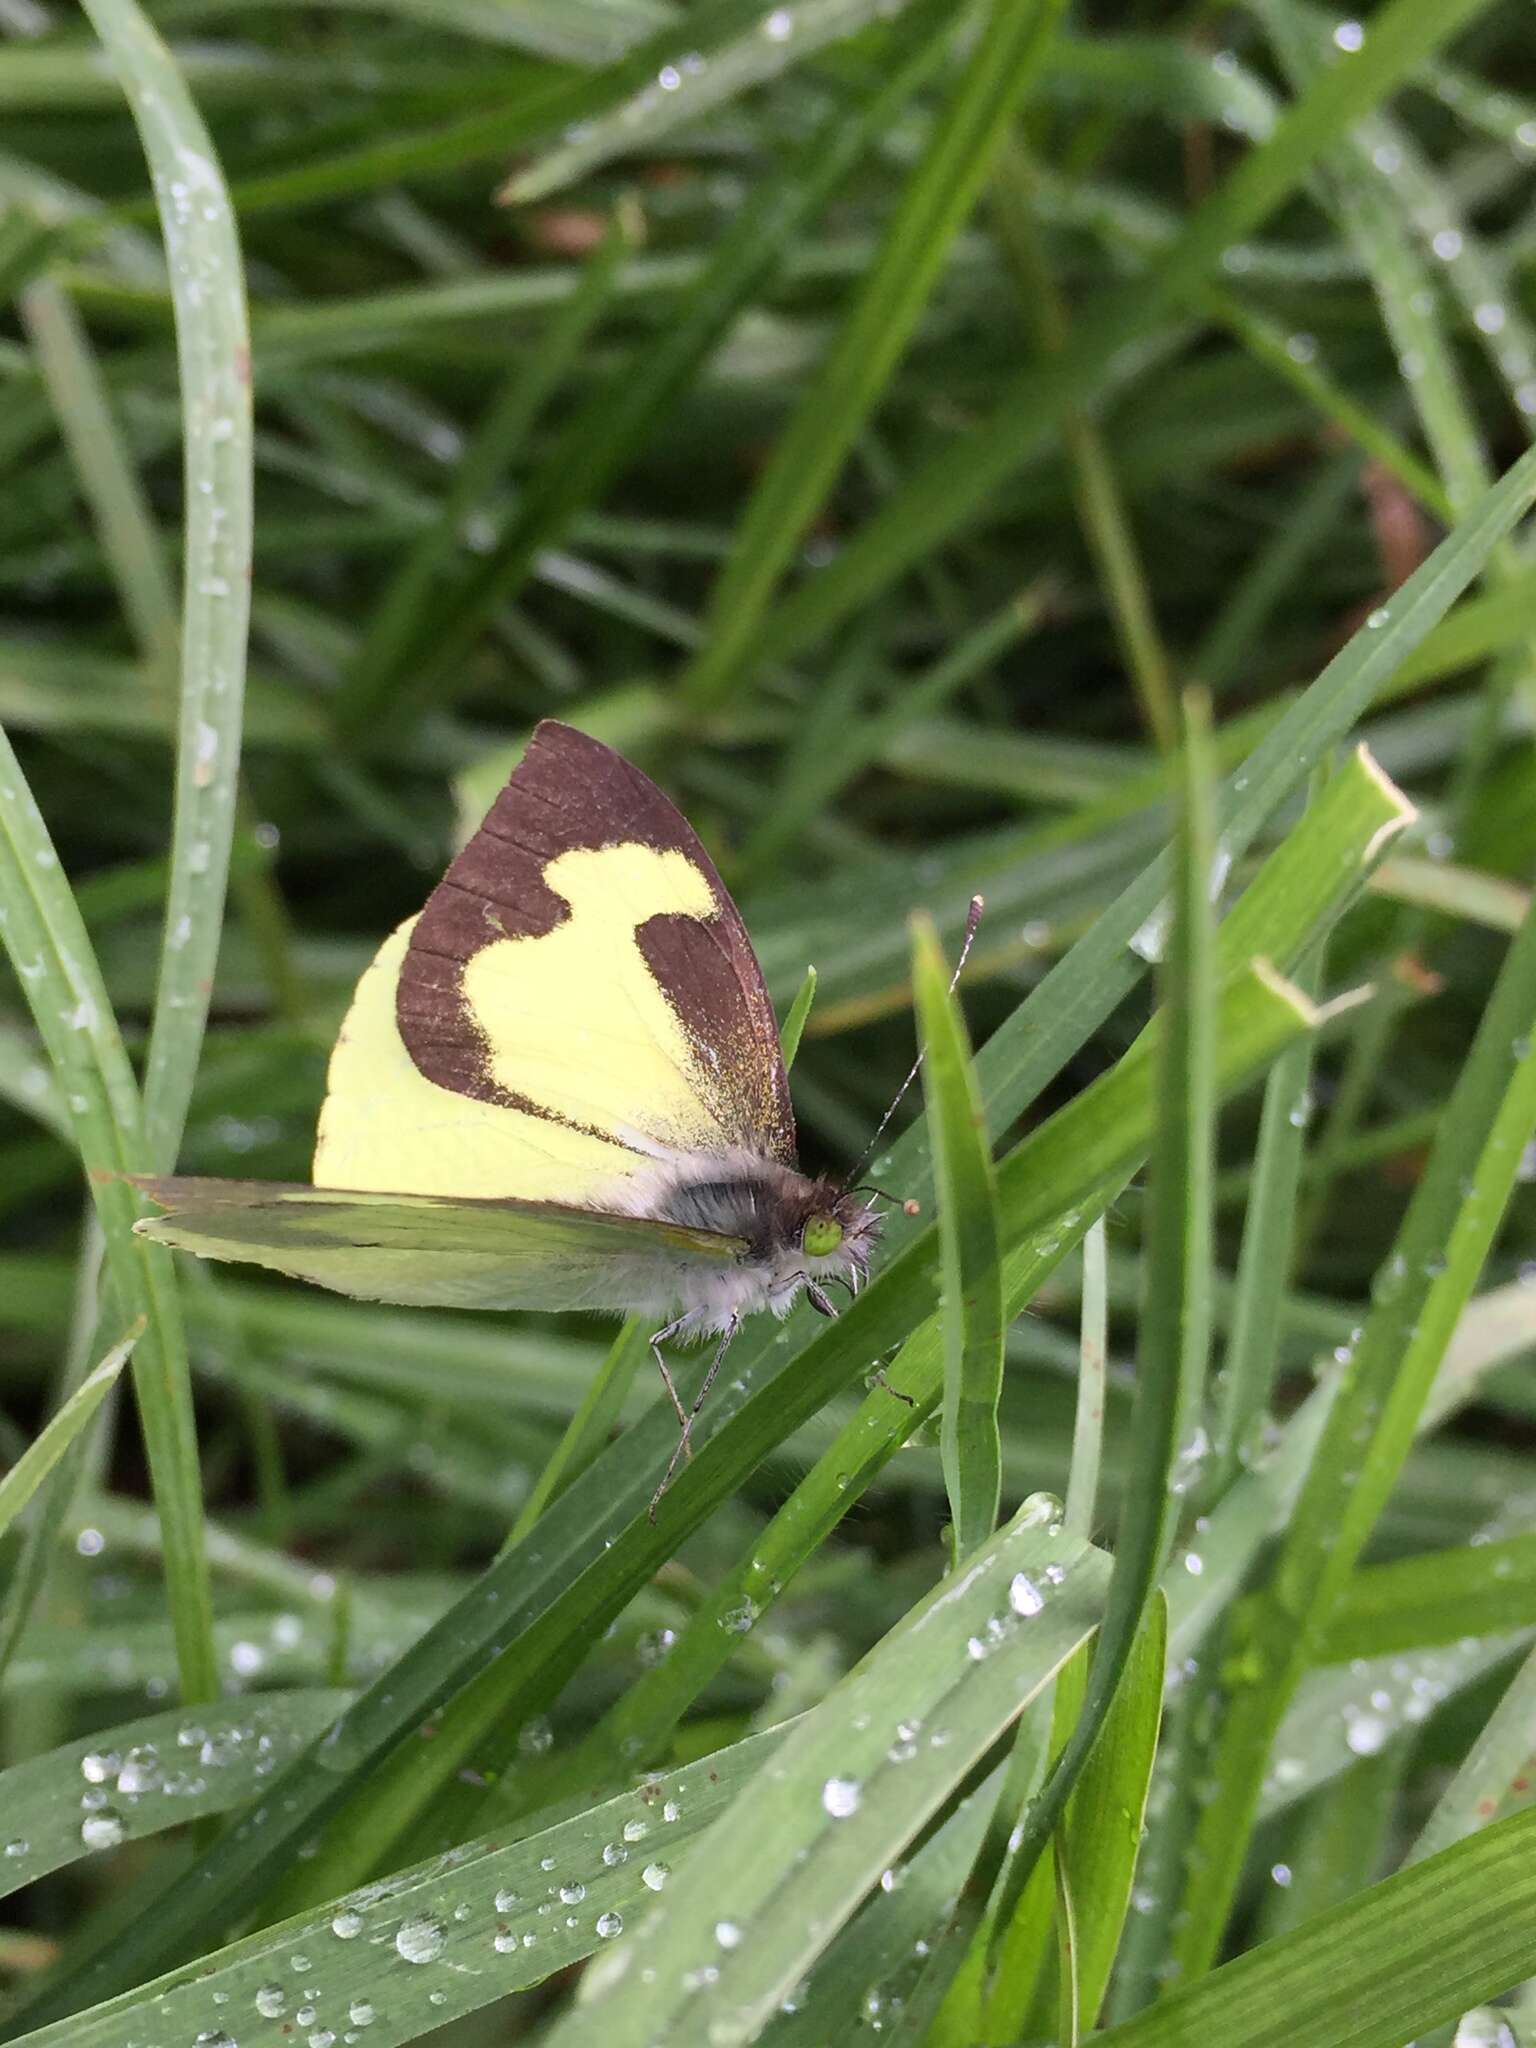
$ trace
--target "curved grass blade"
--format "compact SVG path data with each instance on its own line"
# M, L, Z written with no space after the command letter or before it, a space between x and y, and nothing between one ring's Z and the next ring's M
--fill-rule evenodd
M160 973L144 1083L144 1135L151 1159L166 1169L174 1162L196 1071L218 952L237 794L251 565L252 497L250 342L239 241L216 151L178 68L136 0L85 0L87 12L123 85L154 181L171 281L181 385L185 488L185 526L176 797Z
M945 1377L941 1446L952 1521L952 1562L958 1568L993 1535L1001 1496L1002 1456L998 1417L1004 1362L1003 1292L996 1186L984 1118L964 1026L932 921L921 917L912 923L913 978L924 1054L924 1085L938 1202L942 1284L939 1314L944 1335Z
M236 1807L260 1793L267 1777L322 1732L346 1703L348 1694L316 1687L206 1705L194 1716L179 1708L111 1727L0 1773L0 1804L7 1839L0 1863L0 1897L86 1856Z
M1536 1808L1513 1816L1349 1899L1330 1913L1237 1958L1200 1983L1176 1990L1142 2015L1101 2035L1105 2048L1182 2048L1191 2041L1241 2041L1245 2048L1394 2048L1536 1973L1536 1813Z
M19 1460L0 1479L0 1536L10 1526L93 1416L113 1386L145 1327L141 1317L125 1338L104 1357L61 1406Z

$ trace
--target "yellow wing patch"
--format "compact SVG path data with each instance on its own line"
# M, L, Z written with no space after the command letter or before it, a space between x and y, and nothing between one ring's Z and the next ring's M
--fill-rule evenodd
M331 1057L313 1167L316 1186L358 1191L520 1198L578 1204L635 1169L640 1162L631 1150L524 1112L474 1099L440 1087L421 1074L401 1042L395 1011L396 983L414 917L392 933L362 977Z
M463 992L487 1044L489 1073L502 1088L577 1122L623 1137L636 1134L654 1145L682 1149L721 1149L731 1136L707 1098L708 1053L694 1045L637 944L637 927L662 913L707 920L716 910L708 879L681 853L631 844L573 850L552 860L543 872L546 885L569 906L570 918L545 934L498 939L475 954L464 967Z

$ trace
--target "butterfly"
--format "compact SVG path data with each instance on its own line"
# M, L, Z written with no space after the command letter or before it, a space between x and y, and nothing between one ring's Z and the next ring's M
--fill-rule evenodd
M697 837L663 792L617 752L567 725L542 721L504 789L418 914L387 938L359 983L330 1059L310 1186L167 1176L138 1182L161 1211L136 1225L146 1237L205 1257L256 1264L359 1298L406 1305L656 1314L666 1319L649 1341L682 1431L658 1499L689 1444L692 1423L742 1321L764 1310L782 1318L801 1295L831 1316L830 1282L858 1292L880 1233L880 1214L854 1190L799 1170L786 1073L768 991L741 917ZM661 1351L665 1341L713 1336L717 1346L695 1402L685 1410Z

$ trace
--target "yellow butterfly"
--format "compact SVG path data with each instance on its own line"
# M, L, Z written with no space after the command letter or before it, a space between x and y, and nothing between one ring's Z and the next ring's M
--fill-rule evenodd
M403 1304L653 1313L669 1318L650 1341L687 1444L689 1426L742 1319L765 1309L783 1317L803 1290L822 1313L834 1313L823 1283L862 1284L881 1219L854 1191L799 1172L785 1069L767 988L740 916L694 832L653 782L607 746L549 720L538 725L519 767L419 914L388 938L360 981L330 1062L310 1186L170 1177L139 1183L165 1212L138 1224L145 1236L205 1256L265 1266L353 1296ZM659 1350L666 1338L718 1337L714 1358L691 1412L684 1410Z

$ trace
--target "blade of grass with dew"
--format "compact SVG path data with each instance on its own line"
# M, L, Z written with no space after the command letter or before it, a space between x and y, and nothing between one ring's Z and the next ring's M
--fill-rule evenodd
M793 553L894 372L953 241L978 195L1007 124L1035 81L1061 15L1061 0L990 0L984 28L900 198L857 295L796 412L776 442L773 455L734 532L731 551L710 595L707 644L680 682L682 697L697 712L723 702L760 630L765 611Z
M275 1870L336 1801L338 1776L366 1769L383 1748L415 1726L453 1684L453 1673L505 1628L551 1626L579 1576L591 1594L604 1569L618 1573L610 1544L643 1509L644 1480L601 1459L588 1480L555 1505L546 1565L533 1582L520 1566L518 1607L512 1614L471 1601L458 1620L478 1631L450 1658L437 1645L392 1673L353 1724L340 1732L329 1756L342 1771L308 1765L285 1776L285 1795L295 1802L278 1827L275 1816L199 1866L196 1885L173 1887L71 1987L76 2001L164 1959ZM1518 462L1397 594L1379 625L1358 632L1237 773L1223 809L1224 845L1236 859L1274 809L1349 730L1386 677L1438 621L1536 495L1536 455ZM977 1065L990 1118L1001 1122L1019 1114L1134 984L1144 967L1128 942L1159 903L1167 885L1165 864L1157 863L1119 899L982 1050ZM696 1462L694 1484L672 1503L678 1530L704 1514L715 1494L705 1487L717 1462L722 1490L761 1456L756 1423L743 1412L758 1356L750 1350L742 1362L742 1395L729 1386L719 1393L717 1437ZM820 1333L795 1361L810 1408L912 1322L898 1315L888 1341L876 1323L883 1274L837 1332ZM889 1165L915 1196L924 1190L921 1141L902 1141L892 1148ZM674 1540L670 1527L623 1560L641 1582ZM627 1456L665 1455L659 1435L647 1454L643 1433L628 1446ZM793 1414L763 1432L761 1444L778 1441L799 1418ZM1271 950L1283 960L1295 954L1284 940ZM774 1378L774 1408L789 1383ZM907 1236L897 1224L891 1233L896 1251Z
M111 1349L62 1405L20 1459L0 1479L0 1535L5 1531L26 1505L94 1415L116 1381L144 1327L142 1318L122 1341Z
M239 240L216 152L175 63L135 0L85 0L87 12L124 89L154 182L171 281L181 385L185 491L181 674L175 811L158 991L144 1076L144 1132L150 1160L166 1170L174 1163L193 1083L218 953L236 801L249 602L252 516L250 343Z
M941 1253L940 1320L944 1335L945 1387L941 1443L952 1524L952 1563L957 1569L994 1533L1001 1494L1001 1444L997 1419L1004 1365L1003 1293L996 1186L985 1122L972 1069L968 1039L932 922L921 918L912 923L913 976L924 1059L923 1080L937 1191Z
M748 33L720 46L707 64L693 55L664 68L661 79L648 78L637 94L595 119L512 175L497 195L501 203L522 205L545 198L619 156L650 149L679 127L698 120L833 42L854 34L882 13L877 0L799 0L793 11L774 9L753 22Z
M964 1576L943 1580L789 1736L762 1777L744 1791L653 1907L629 1956L605 1969L591 1997L555 2028L551 2044L668 2042L724 2044L749 2041L900 1851L1095 1625L1108 1572L1101 1555L1050 1532L1049 1511L1032 1502L974 1558ZM1037 1585L1055 1565L1049 1597L1026 1614L1013 1599L1021 1575ZM741 1857L740 1840L751 1839L763 1853ZM916 1722L920 1735L905 1739L898 1729ZM941 1746L922 1736L936 1728L945 1734Z
M131 1234L139 1203L124 1175L147 1163L137 1088L92 948L47 830L9 741L0 730L0 905L5 911L3 937L70 1115L76 1145L102 1227L110 1276L122 1312L148 1324L133 1353L133 1379L156 1502L166 1530L166 1584L185 1696L189 1701L216 1696L218 1688L201 1528L201 1498L184 1331L170 1261Z
M1104 2048L1178 2048L1192 2040L1242 2041L1246 2048L1393 2048L1536 1972L1536 1943L1522 1907L1536 1895L1536 1809L1498 1823L1346 1901L1335 1912L1234 1959L1202 1982L1175 1990L1144 2014L1103 2034Z
M1006 1924L1111 1709L1171 1550L1179 1495L1176 1474L1180 1450L1201 1397L1209 1350L1213 1212L1212 1176L1218 1043L1215 921L1212 898L1216 852L1205 699L1190 694L1185 700L1183 762L1173 922L1161 993L1163 1032L1158 1051L1158 1118L1151 1168L1153 1195L1148 1222L1146 1299L1140 1324L1138 1380L1131 1426L1132 1449L1117 1531L1114 1573L1079 1715L1045 1786L1022 1818L995 1921Z
M673 1868L742 1788L760 1778L791 1731L776 1729L721 1750L568 1818L542 1821L518 1843L477 1840L394 1876L388 1881L230 1945L190 1966L68 2020L22 2037L29 2048L116 2048L145 2024L174 2030L173 2039L226 2030L230 2012L263 2012L260 1992L290 2026L292 2012L320 1996L359 2027L384 2048L399 2048L431 2030L577 1964L610 1942L673 1882ZM645 1841L645 1849L615 1862L603 1848Z
M311 1688L208 1704L198 1713L196 1743L184 1739L193 1726L182 1708L99 1729L90 1737L0 1771L0 1804L9 1838L0 1868L0 1896L5 1896L116 1841L142 1840L205 1816L230 1811L259 1794L265 1777L319 1735L346 1703L344 1692ZM80 1785L102 1787L111 1807L93 1808L99 1825L86 1833L81 1825Z
M1120 350L1167 307L1199 291L1224 250L1258 228L1295 191L1318 158L1482 8L1483 0L1390 0L1373 14L1370 35L1348 63L1326 69L1282 115L1271 133L1191 215L1178 239L1142 284L1129 290L1120 304L1078 325L1070 360L1023 372L992 413L910 474L900 490L822 574L755 623L757 659L765 663L790 659L971 519L1036 446L1065 408L1085 404Z
M1513 940L1447 1108L1441 1131L1381 1273L1376 1294L1265 1591L1244 1620L1217 1757L1218 1798L1203 1814L1186 1904L1189 1914L1176 1951L1188 1978L1207 1968L1221 1938L1240 1873L1267 1755L1275 1730L1401 1467L1441 1358L1498 1231L1536 1115L1536 920L1534 914Z

